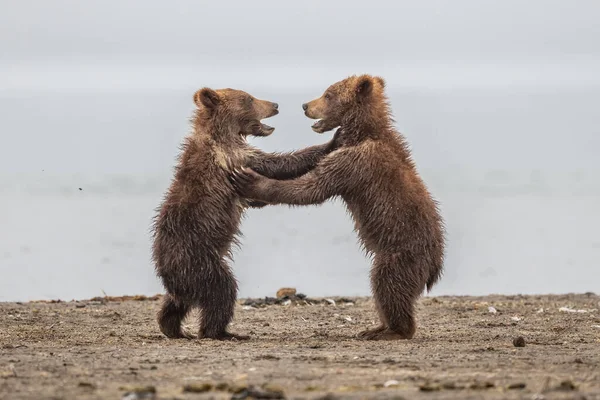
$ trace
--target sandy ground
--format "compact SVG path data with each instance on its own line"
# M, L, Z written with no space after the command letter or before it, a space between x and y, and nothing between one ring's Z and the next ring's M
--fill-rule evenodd
M241 299L231 331L252 335L250 341L224 342L205 340L168 340L160 334L154 318L159 305L158 297L100 298L76 302L0 303L0 399L159 399L242 398L334 399L338 398L471 399L600 399L600 297L590 293L578 295L541 296L427 297L419 302L419 329L413 341L365 342L353 338L356 333L374 324L376 319L372 301L366 298L334 298L335 303L320 299L295 299L291 302ZM518 336L524 338L525 347L519 347L513 343ZM193 315L188 324L193 328L196 322Z

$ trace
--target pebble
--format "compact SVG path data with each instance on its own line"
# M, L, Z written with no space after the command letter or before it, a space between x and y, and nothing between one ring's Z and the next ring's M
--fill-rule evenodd
M293 297L295 296L297 291L296 290L295 288L280 288L276 293L276 297L279 299L286 297Z
M525 339L521 336L519 336L513 339L513 343L514 347L525 347L526 345Z
M251 399L285 399L284 392L279 388L273 385L267 384L260 388L250 386L239 392L235 394L231 397L232 400Z
M495 384L492 382L475 382L469 386L470 389L477 390L483 390L493 388L495 387Z
M495 308L491 306L488 307L488 312L492 314L496 314L497 312L496 308Z
M430 392L437 391L441 390L441 386L440 386L436 384L428 383L426 383L421 385L420 384L419 388L421 391Z
M559 391L573 391L577 390L576 386L575 385L572 381L568 380L564 380L566 381L562 381L554 390Z
M188 384L184 385L183 390L183 392L190 393L203 393L211 391L213 389L213 385L210 383L191 383L193 384Z
M398 386L399 384L400 383L396 380L389 380L385 382L383 386L387 388L388 387L394 386Z
M595 309L591 310L581 309L574 309L567 307L560 307L559 310L560 312L575 313L585 313L597 311Z
M154 386L147 386L137 387L121 387L120 390L127 390L127 392L122 396L122 400L152 400L156 399L156 390Z
M511 390L520 389L524 389L526 388L526 384L522 382L517 382L519 383L513 383L508 386L508 389Z

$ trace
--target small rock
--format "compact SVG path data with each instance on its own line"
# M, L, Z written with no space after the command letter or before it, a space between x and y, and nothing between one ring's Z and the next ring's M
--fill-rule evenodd
M246 388L240 392L235 394L231 398L232 400L251 399L285 399L285 396L282 390L279 388L269 384L265 384L263 388L259 388L252 386Z
M244 305L246 306L242 306L242 309L246 311L253 310L257 309L256 308L250 305Z
M328 393L323 396L316 398L316 400L338 400L342 398L332 393Z
M247 390L248 386L246 384L240 383L235 383L231 385L228 385L228 390L230 393L237 394L241 393Z
M183 392L188 393L203 393L208 392L212 390L214 386L210 383L191 383L193 384L188 384L184 385L183 390Z
M511 390L519 390L524 389L526 388L526 384L522 382L516 382L518 383L513 383L509 385L508 384L508 389Z
M328 298L329 299L325 299L326 302L334 306L336 306L336 302L332 299Z
M495 308L491 306L488 307L488 312L492 314L496 314L497 312L496 308Z
M387 387L398 386L399 384L400 383L396 380L388 380L382 385L387 388Z
M121 400L156 400L156 393L146 392L127 392L122 396Z
M264 355L260 355L254 359L258 360L280 360L280 357L270 354L262 354Z
M445 382L442 384L442 388L446 390L452 390L459 389L455 383L453 382Z
M284 391L282 387L275 384L270 383L266 383L262 385L262 389L268 392L281 395L282 397L284 392Z
M344 316L344 320L348 321L346 322L351 322L353 321L351 317L350 316L346 316L345 318Z
M521 336L519 336L513 339L513 343L514 347L525 347L526 345L525 339Z
M288 299L286 300L281 303L283 306L287 306L291 304L291 300Z
M513 316L512 318L511 316L511 320L517 322L521 321L522 319L522 318L517 316Z
M78 303L74 306L77 308L85 308L86 306L87 305L82 303Z
M441 390L441 386L431 383L426 383L421 385L420 384L419 388L421 391L430 392L437 391Z
M125 391L133 393L156 393L156 388L153 386L123 386L118 389L124 391Z
M539 309L535 312L539 314L544 312L544 309L542 308Z
M564 380L566 381L562 381L559 386L558 386L553 390L560 391L573 391L577 390L577 389L575 385L572 381L568 380Z
M224 382L220 382L214 386L214 390L219 391L228 391L230 387L228 383Z
M119 390L126 390L126 393L122 396L122 400L152 400L156 399L156 390L154 386L145 386L139 387L133 386L131 387L120 387Z
M574 309L567 307L560 307L559 310L560 312L575 313L585 313L597 311L594 309L589 310L587 309Z
M96 387L93 383L87 382L79 382L78 386L84 388L95 389Z
M0 378L8 378L15 377L17 376L14 370L9 370L7 371L0 371Z
M578 364L582 364L585 362L580 358L575 358L574 361L574 363Z
M294 297L296 294L296 289L294 288L280 288L276 293L276 297L279 299L281 299L285 297Z
M483 390L493 388L495 387L495 384L492 382L475 382L469 386L470 389L477 390Z

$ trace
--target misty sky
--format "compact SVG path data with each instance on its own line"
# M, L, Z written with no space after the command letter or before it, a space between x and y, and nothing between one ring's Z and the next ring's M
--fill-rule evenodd
M25 149L33 137L40 146L30 150L30 162L9 146L0 151L0 164L6 172L47 170L113 172L161 170L172 158L171 150L187 130L191 94L201 86L238 88L282 102L282 114L274 121L280 134L259 144L279 150L312 144L321 138L293 133L310 126L298 109L299 104L321 93L328 85L351 74L367 72L384 76L399 128L407 133L422 166L443 168L452 165L505 167L509 165L554 168L557 156L568 157L573 168L599 166L594 150L598 140L595 95L600 86L600 2L594 0L569 2L556 0L448 1L299 1L210 2L190 0L160 1L0 0L0 104L6 115L0 121L0 137L18 149ZM498 90L510 94L500 102L495 96ZM137 150L140 139L146 142L144 152ZM474 89L476 94L464 95L464 89ZM101 148L109 154L96 155ZM509 164L505 155L513 154Z
M133 1L25 0L15 1L1 0L0 20L0 89L89 88L121 87L143 89L153 84L157 87L185 87L200 76L212 85L267 85L288 87L325 84L345 75L364 71L386 75L392 86L439 85L449 82L504 85L540 81L544 84L598 81L600 62L600 2L592 0L566 1L562 0L442 1L326 1L306 0L294 2L269 0L249 2L237 1Z

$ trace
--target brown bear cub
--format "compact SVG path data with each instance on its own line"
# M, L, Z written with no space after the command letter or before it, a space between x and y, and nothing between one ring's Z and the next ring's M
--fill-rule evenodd
M265 153L249 145L245 136L269 136L275 129L260 122L278 113L278 104L257 99L245 92L231 89L213 90L205 88L195 93L194 99L197 109L192 119L193 131L183 144L173 180L153 222L153 259L157 272L167 292L157 319L161 330L169 338L192 338L190 334L182 329L182 321L193 306L202 309L198 338L231 339L247 339L248 337L227 332L227 327L233 316L237 293L237 282L227 261L231 256L231 245L236 242L242 215L247 206L262 207L264 203L248 201L239 197L228 179L229 172L237 166L248 165L265 176L275 179L290 179L301 175L313 168L319 160L333 149L332 142L290 153Z
M414 304L426 287L429 291L442 275L445 240L445 230L436 202L419 176L405 140L394 128L387 99L384 93L384 80L378 77L364 75L351 77L330 86L321 97L303 105L307 117L319 120L311 128L320 134L338 127L335 150L322 159L313 170L293 180L276 181L262 175L251 167L234 171L229 177L242 196L272 204L307 205L322 203L332 197L342 197L355 222L355 228L367 253L374 257L370 277L376 307L381 323L378 327L361 332L358 337L370 340L411 339L416 331Z

